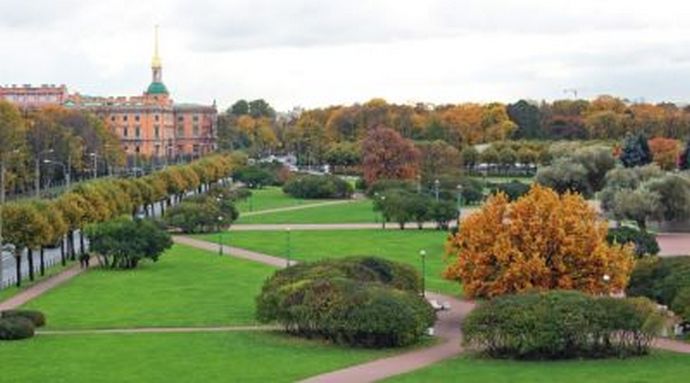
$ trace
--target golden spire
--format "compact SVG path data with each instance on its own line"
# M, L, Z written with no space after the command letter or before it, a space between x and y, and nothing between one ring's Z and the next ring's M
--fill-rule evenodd
M158 32L159 26L155 24L155 38L154 53L152 61L152 67L155 68L161 68L162 66L161 61L159 55L159 45Z

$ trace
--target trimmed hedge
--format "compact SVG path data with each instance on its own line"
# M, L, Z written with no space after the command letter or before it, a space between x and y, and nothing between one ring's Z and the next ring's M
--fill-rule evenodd
M45 316L42 312L35 310L20 310L5 310L0 313L0 318L13 318L20 317L25 318L29 320L33 323L35 327L41 327L46 324L46 320Z
M550 292L503 296L484 303L470 313L462 323L465 344L497 358L538 359L565 359L570 358L623 357L648 353L651 342L664 325L663 316L658 313L654 303L644 298L621 299L606 297L594 297L575 291L554 291Z
M629 227L622 227L610 229L606 238L608 243L613 244L623 244L632 243L635 247L635 254L638 258L647 255L657 255L660 249L655 235L651 233L641 231L637 229Z
M670 257L666 258L652 257L639 260L633 270L626 292L627 296L639 296L646 297L668 306L686 322L690 322L690 255L680 257Z
M33 322L25 317L19 316L13 316L15 317L0 318L0 340L19 340L33 337L35 333L35 327Z
M335 199L350 198L353 192L353 188L351 184L337 176L329 175L320 176L314 175L306 175L289 180L283 187L284 192L296 198L315 199Z
M419 294L420 280L415 270L408 266L373 257L354 257L342 259L299 264L277 272L265 282L261 293L257 298L257 318L263 323L276 321L283 325L288 332L305 337L320 337L339 344L374 348L405 346L416 342L423 336L427 328L433 324L435 317L433 309Z

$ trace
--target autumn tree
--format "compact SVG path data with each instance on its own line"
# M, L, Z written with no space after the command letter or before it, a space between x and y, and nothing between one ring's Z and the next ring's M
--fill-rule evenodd
M655 137L649 141L649 147L651 151L654 162L663 170L672 170L676 168L678 164L679 157L681 153L681 146L678 140L661 137Z
M370 131L362 145L364 180L370 185L381 179L412 179L418 174L418 166L419 152L415 147L413 143L403 138L399 133L392 129L383 126L380 126Z
M547 188L534 186L527 195L512 203L501 193L488 199L481 209L462 221L459 232L450 238L447 244L448 256L452 261L443 275L450 280L462 281L465 295L470 298L484 298L536 289L574 289L596 294L619 292L626 286L633 264L633 248L628 246L610 245L606 242L608 223L598 218L597 212L579 195L568 193L560 195Z
M443 175L459 175L461 163L460 152L455 148L440 139L432 142L423 142L416 144L420 154L420 165L419 169L422 177L422 183L430 183L437 179Z

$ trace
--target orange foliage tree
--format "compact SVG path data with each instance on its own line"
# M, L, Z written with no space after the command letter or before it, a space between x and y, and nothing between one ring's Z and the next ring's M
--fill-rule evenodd
M593 293L619 292L626 286L633 264L633 250L630 246L610 245L605 240L608 229L606 222L598 218L597 214L580 195L568 193L560 196L550 189L536 185L527 195L510 204L506 195L499 194L490 198L479 211L463 220L458 234L450 237L447 244L447 255L454 261L445 269L444 277L463 282L465 296L472 298L483 298L529 290L572 289Z
M362 145L364 179L370 185L380 179L412 179L417 175L419 165L418 163L420 154L418 150L411 141L404 138L396 131L387 127L380 125L369 132Z
M679 141L674 139L659 137L649 140L649 146L653 156L653 161L661 168L665 170L672 170L676 168L681 151L681 145Z

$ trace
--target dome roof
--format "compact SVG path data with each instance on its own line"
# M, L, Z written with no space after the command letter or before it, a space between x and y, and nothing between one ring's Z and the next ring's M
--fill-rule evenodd
M149 86L146 92L148 94L169 94L169 93L165 85L161 82L152 82Z

